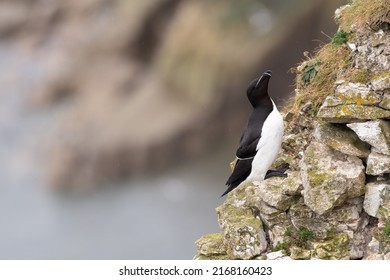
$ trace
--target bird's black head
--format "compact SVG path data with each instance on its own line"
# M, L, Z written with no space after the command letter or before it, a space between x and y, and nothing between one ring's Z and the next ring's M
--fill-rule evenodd
M270 78L272 75L272 71L268 70L267 69L260 77L253 80L249 85L247 89L247 96L249 100L253 107L257 107L259 104L263 104L265 102L271 102L270 99L268 95L268 85Z

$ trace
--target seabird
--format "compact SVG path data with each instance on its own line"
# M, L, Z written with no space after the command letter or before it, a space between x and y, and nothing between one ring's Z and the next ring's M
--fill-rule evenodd
M263 180L273 176L285 176L284 171L276 170L268 170L275 160L280 149L284 130L283 119L274 102L268 95L268 84L273 72L269 70L262 74L259 78L254 79L249 85L247 89L247 96L253 108L246 127L240 139L240 143L236 153L237 160L233 171L226 183L228 187L222 196L226 195L242 183L251 182L256 185Z

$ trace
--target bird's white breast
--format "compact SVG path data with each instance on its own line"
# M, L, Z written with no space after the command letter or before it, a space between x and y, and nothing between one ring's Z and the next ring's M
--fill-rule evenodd
M272 99L273 106L273 110L268 116L263 125L262 130L261 137L258 143L256 148L257 152L253 160L252 164L252 168L251 172L246 181L262 181L270 167L275 160L277 156L281 146L284 130L283 119Z

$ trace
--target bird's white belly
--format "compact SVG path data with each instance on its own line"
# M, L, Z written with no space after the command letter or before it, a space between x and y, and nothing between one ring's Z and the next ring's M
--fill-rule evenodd
M275 160L277 156L281 146L283 135L284 129L283 120L275 105L274 104L274 108L266 120L263 125L261 137L259 142L257 146L257 152L253 160L252 164L252 168L251 172L246 181L252 182L261 181L263 180L267 172Z

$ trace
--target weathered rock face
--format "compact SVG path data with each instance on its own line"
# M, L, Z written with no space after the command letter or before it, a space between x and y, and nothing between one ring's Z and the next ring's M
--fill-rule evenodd
M256 215L250 207L242 207L237 199L231 198L230 203L229 201L217 208L218 218L221 227L228 256L231 256L235 259L250 259L260 254L266 250L267 246L266 236L264 231L262 222L259 216Z
M200 255L197 259L229 259L227 255L227 251L225 246L223 242L223 238L221 234L220 233L216 233L214 234L209 234L204 236L196 242L196 248Z
M341 44L332 42L329 49L336 51L340 48L348 49L345 65L327 72L320 67L328 67L326 57L303 65L317 65L311 68L300 67L298 78L304 79L304 83L298 84L297 95L294 105L299 104L298 108L293 106L285 115L286 131L280 155L274 167L287 163L291 166L287 178L272 177L262 182L258 187L248 184L231 193L224 204L217 209L222 230L223 258L238 259L390 259L390 119L389 100L390 90L389 69L390 47L390 29L382 27L389 23L390 7L385 0L379 10L373 10L370 1L361 0L336 11L336 18L344 28L350 25L349 33L341 31L334 37L349 34ZM314 94L309 84L318 82L317 72L327 73L328 80L333 86L321 102L309 98ZM386 16L380 17L370 29L357 21L359 15L350 16L354 10L365 10L376 16L381 10ZM205 259L215 250L210 245L210 253L203 246L196 258ZM205 244L207 236L200 239L196 244ZM302 101L306 91L306 101Z
M319 123L317 122L315 126L314 135L316 141L325 144L335 150L345 154L362 158L366 158L370 152L369 145L366 143L360 140L358 136L350 130L343 126L326 123Z
M365 178L364 167L362 161L358 157L343 154L321 143L316 142L312 142L305 151L301 163L301 175L304 187L303 194L306 205L318 214L323 214L336 206L342 205L347 198L352 198L360 196L364 194Z
M372 175L380 175L386 173L390 173L390 146L389 148L390 140L390 124L388 121L380 120L372 120L367 122L359 123L355 123L347 124L347 126L353 130L357 134L359 138L371 145L371 152L367 159L367 174Z
M390 155L390 149L389 145L390 141L390 126L389 122L382 120L375 120L362 123L355 123L347 124L347 126L353 130L357 134L359 138L368 143L372 146L372 151L375 151L379 153Z
M387 103L388 96L383 93L383 89L379 87L374 87L369 84L354 83L342 81L338 81L341 85L336 85L336 89L333 95L328 96L319 111L319 116L323 119L329 122L344 123L356 121L385 118L390 118L390 112ZM380 83L376 80L372 80L371 84Z
M384 219L385 220L390 217L389 208L389 203L390 199L389 195L390 191L390 183L387 181L381 182L367 183L366 190L364 202L364 209L370 216Z

